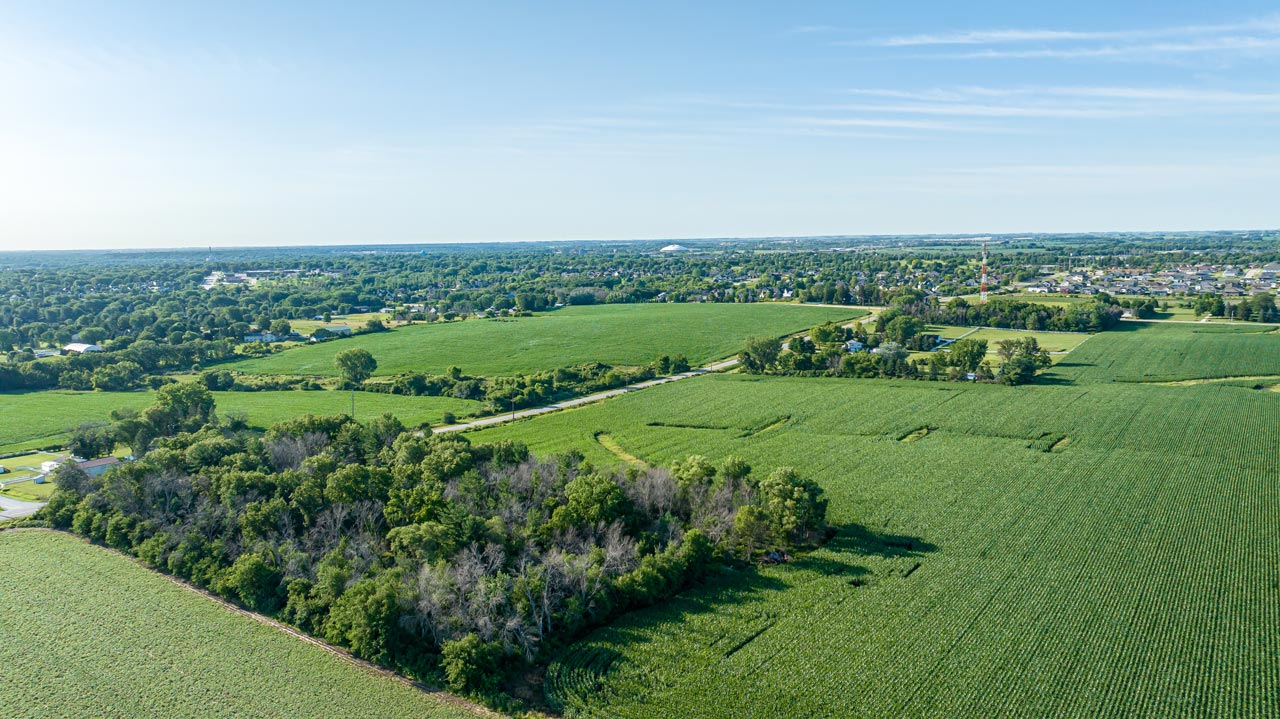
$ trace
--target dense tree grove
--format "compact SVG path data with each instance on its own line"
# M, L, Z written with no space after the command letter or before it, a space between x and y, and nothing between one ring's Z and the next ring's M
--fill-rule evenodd
M741 367L748 373L802 376L833 376L863 378L897 378L931 380L997 381L1013 385L1032 382L1038 372L1050 366L1050 357L1034 337L999 341L997 353L1001 365L993 369L987 359L988 345L986 340L970 338L958 339L920 359L909 360L909 350L933 350L939 343L938 336L924 333L925 325L914 317L890 310L882 314L870 330L860 322L846 328L829 323L813 328L807 337L794 339L785 345L778 339L749 339L739 357Z
M493 413L538 406L572 396L613 389L655 378L688 371L691 367L683 355L670 356L664 355L647 366L623 368L597 362L514 376L488 377L465 375L457 366L442 375L409 373L363 384L364 390L414 396L448 396L485 402L487 411Z
M1280 309L1277 308L1275 295L1268 293L1259 293L1241 301L1229 305L1221 295L1207 294L1198 296L1189 305L1198 314L1204 314L1217 317L1225 317L1237 321L1280 322Z
M472 445L461 435L424 436L409 432L390 414L364 425L343 416L298 418L259 434L218 422L208 390L192 382L165 388L155 408L117 419L117 431L135 436L146 455L93 479L69 462L55 474L56 489L43 515L52 525L133 554L149 564L372 659L414 675L441 679L456 691L492 693L501 677L536 663L551 649L617 613L664 599L725 562L750 562L767 552L786 553L824 539L826 504L821 488L787 468L757 477L743 461L728 457L720 466L696 455L667 469L601 470L573 455L535 460L521 444ZM103 428L85 427L82 441L93 441Z
M1124 310L1106 301L1097 301L1090 303L1052 306L1030 302L994 298L985 304L972 304L962 298L956 298L944 304L930 297L900 305L901 312L930 324L992 327L1036 331L1097 332L1113 328L1120 320Z

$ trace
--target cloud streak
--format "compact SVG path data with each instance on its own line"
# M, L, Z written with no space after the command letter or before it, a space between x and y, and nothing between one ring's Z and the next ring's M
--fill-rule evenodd
M894 36L855 43L883 47L916 47L920 46L1008 44L1030 42L1099 41L1134 40L1257 32L1266 33L1280 32L1280 15L1235 23L1211 25L1193 25L1112 31L1086 31L1055 29L1007 29L973 30L948 33L906 35Z
M893 89L859 88L845 90L844 94L865 98L868 102L826 106L831 110L911 116L919 115L998 118L1018 118L1105 119L1152 116L1187 116L1228 114L1262 116L1280 113L1280 92L1242 91L1208 88L1106 86L1024 86L1004 88L977 86L963 86L909 91Z
M1280 36L1271 37L1249 36L1230 36L1210 40L1186 42L1142 43L1138 44L1085 46L1061 48L1009 49L993 48L970 52L950 53L930 56L946 59L1134 59L1158 58L1162 56L1222 53L1264 55L1280 51Z
M1193 57L1256 58L1280 55L1280 13L1238 22L1127 29L1015 28L976 29L949 32L897 35L867 39L836 41L836 45L879 48L886 51L912 50L917 54L904 57L944 60L1038 59L1053 60L1144 61L1154 62Z

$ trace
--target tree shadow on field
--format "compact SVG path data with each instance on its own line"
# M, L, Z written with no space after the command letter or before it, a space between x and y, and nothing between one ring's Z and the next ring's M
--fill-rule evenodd
M1055 386L1072 385L1076 384L1075 380L1069 377L1062 376L1052 373L1037 376L1031 384L1043 386Z
M761 574L755 566L744 568L726 568L668 598L647 607L636 608L618 615L603 625L575 637L559 652L556 661L581 662L581 656L573 656L585 650L599 651L598 647L641 647L652 642L666 640L668 632L678 632L687 620L700 615L724 613L728 611L766 614L774 595L791 587L792 583L773 575ZM625 658L616 656L608 658L608 665Z
M803 557L793 562L791 566L797 569L814 572L824 577L831 577L840 576L854 579L872 574L871 570L864 566L839 559L815 554Z
M788 610L787 591L815 582L829 588L834 580L849 591L875 581L873 569L860 563L867 557L892 558L920 557L939 550L935 544L914 536L877 532L855 522L834 526L834 534L819 549L772 568L739 565L725 568L675 595L654 605L625 612L608 623L568 642L555 657L561 669L574 669L575 686L546 686L546 698L553 709L562 710L567 705L591 706L590 696L608 684L607 676L621 666L644 655L647 646L671 641L675 647L690 643L701 651L732 651L771 628ZM653 691L666 680L652 676L641 690L638 685L625 685L629 691ZM692 620L702 615L718 615L716 628Z
M848 552L885 558L918 557L938 550L937 546L919 537L877 532L857 523L849 523L838 527L837 534L824 546L829 550L837 552Z

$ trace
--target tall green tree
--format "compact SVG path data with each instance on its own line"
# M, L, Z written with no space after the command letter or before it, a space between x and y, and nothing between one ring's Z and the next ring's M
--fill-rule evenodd
M335 359L335 364L346 381L353 384L361 384L370 377L377 367L377 363L373 356L366 350L362 348L351 348L338 353Z
M782 350L782 342L776 338L749 338L739 357L741 363L746 371L753 373L763 373L769 370L776 362Z
M972 339L960 339L950 345L948 349L948 358L950 366L962 372L975 372L985 358L988 346L986 340Z

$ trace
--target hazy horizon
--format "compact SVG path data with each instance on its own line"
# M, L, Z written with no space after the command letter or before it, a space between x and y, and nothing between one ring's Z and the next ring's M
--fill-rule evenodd
M455 240L385 242L368 241L362 242L296 242L286 243L162 245L147 246L127 245L71 246L55 248L0 248L0 254L28 252L90 252L94 251L123 252L198 252L203 250L224 251L253 249L360 248L453 246L462 245L508 245L574 243L678 243L733 242L854 239L955 239L959 241L976 241L985 237L1006 238L1023 236L1044 237L1067 237L1087 235L1200 235L1280 232L1280 227L1254 227L1246 228L1090 230L1066 231L1041 231L1029 230L1001 232L843 233L812 235L785 235L606 238Z
M807 236L1195 231L1280 225L1274 198L1280 188L1280 14L1272 3L1238 0L1209 6L1184 0L1149 8L1090 2L1054 7L1004 1L961 6L938 1L891 7L822 2L796 6L755 3L604 5L582 3L464 5L392 2L370 6L228 3L205 7L63 1L0 8L0 86L10 111L0 118L0 250L402 244Z

